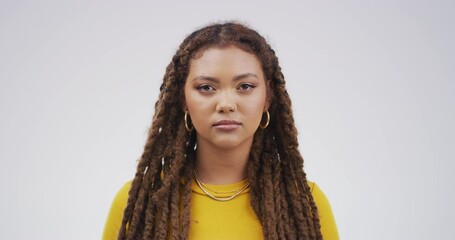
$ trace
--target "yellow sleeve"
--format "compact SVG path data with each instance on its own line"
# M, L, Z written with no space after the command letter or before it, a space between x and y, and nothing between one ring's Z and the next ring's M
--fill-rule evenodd
M112 203L105 225L102 238L104 240L113 240L117 239L118 232L120 228L123 217L123 213L127 203L128 195L129 190L131 186L131 180L125 184L123 186L118 192L115 197Z
M336 224L332 210L329 201L325 195L318 186L317 184L309 182L309 184L312 190L312 194L315 202L318 209L321 228L321 232L324 240L339 240L339 236Z

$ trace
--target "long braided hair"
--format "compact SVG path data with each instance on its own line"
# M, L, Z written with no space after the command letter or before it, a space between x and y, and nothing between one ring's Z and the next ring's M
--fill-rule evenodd
M251 205L262 226L264 239L322 239L317 208L310 190L303 167L303 159L298 149L297 131L294 123L290 98L285 88L285 80L274 51L262 36L255 31L234 21L221 24L213 24L202 28L189 35L182 43L167 67L160 90L159 98L155 105L155 111L147 140L132 183L119 234L118 239L188 239L190 223L190 216L192 171L196 157L196 133L187 131L184 124L184 113L182 109L183 89L188 73L191 60L206 49L214 47L221 48L232 45L257 56L261 64L268 87L267 94L271 100L269 110L271 118L269 126L265 129L258 128L255 134L247 169L251 191Z

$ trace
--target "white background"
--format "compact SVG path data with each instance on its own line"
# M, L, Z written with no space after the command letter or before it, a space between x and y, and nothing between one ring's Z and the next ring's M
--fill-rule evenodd
M134 176L136 161L141 155L165 68L180 43L186 35L198 28L214 21L235 19L248 24L266 37L279 56L293 104L305 166L309 179L319 184L331 202L342 239L454 239L454 194L454 109L455 3L451 1L285 1L270 3L263 1L175 1L155 3L151 1L2 1L0 5L0 239L99 239L113 197L122 184Z

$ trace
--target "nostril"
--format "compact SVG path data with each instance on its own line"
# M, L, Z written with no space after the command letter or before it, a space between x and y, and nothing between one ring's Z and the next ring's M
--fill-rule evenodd
M236 105L232 104L222 104L224 105L220 105L217 107L217 111L220 112L227 112L227 111L231 112L235 112L237 109Z

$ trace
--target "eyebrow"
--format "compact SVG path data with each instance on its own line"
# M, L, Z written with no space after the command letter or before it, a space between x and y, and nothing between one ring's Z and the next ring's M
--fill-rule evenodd
M213 77L205 76L197 76L191 81L201 80L205 80L213 82L219 83L219 79ZM234 81L238 81L242 79L250 77L259 78L258 76L252 73L246 73L234 77L233 80Z

